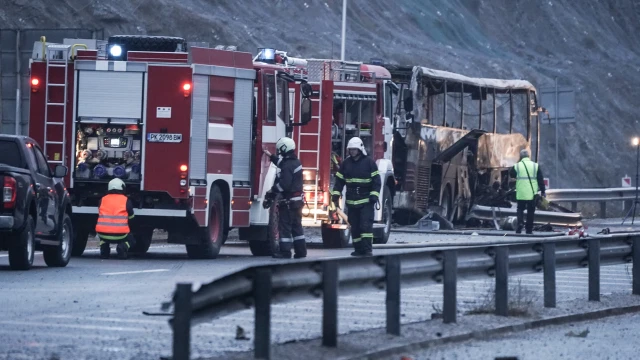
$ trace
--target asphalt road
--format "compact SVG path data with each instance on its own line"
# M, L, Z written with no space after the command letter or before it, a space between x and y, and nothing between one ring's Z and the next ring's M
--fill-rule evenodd
M171 351L171 332L165 317L143 315L142 311L158 312L162 302L168 301L177 282L207 282L244 267L266 262L295 261L251 257L247 246L225 246L217 260L188 260L183 245L153 245L145 256L124 261L99 259L97 248L90 248L82 258L74 258L65 269L46 268L41 254L37 254L34 269L23 272L9 271L7 253L0 253L0 359L137 359L158 359L162 356L169 356ZM253 310L246 310L194 328L192 332L192 357L213 356L228 351L250 350L253 345ZM321 302L317 299L285 305L274 305L272 311L272 342L282 342L319 337L321 329ZM339 332L344 333L384 326L384 292L373 292L368 295L340 297ZM441 305L442 286L404 288L402 294L403 323L425 320ZM558 274L558 301L587 297L587 274L585 269ZM458 288L459 307L462 312L476 308L484 303L491 280L461 282ZM630 278L628 266L615 266L602 269L602 294L630 290ZM483 238L478 236L434 236L407 234L393 234L390 243L449 242L456 239ZM542 287L542 274L521 277L521 285L531 292L531 302L541 301ZM310 248L309 257L316 258L348 255L350 249L327 250ZM251 341L235 339L237 326L242 327ZM376 250L377 254L404 250ZM310 230L311 242L318 242Z

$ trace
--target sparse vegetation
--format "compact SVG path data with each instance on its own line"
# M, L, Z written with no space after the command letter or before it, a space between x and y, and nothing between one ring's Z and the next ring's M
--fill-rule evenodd
M509 316L519 316L524 317L532 315L532 309L538 298L538 294L532 290L523 285L521 280L519 277L515 284L510 284L509 289ZM466 312L467 315L484 314L491 314L495 312L495 283L488 284L487 292L480 298L476 305Z

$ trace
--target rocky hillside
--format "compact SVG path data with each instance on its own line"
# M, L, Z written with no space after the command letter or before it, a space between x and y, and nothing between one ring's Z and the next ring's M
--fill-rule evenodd
M555 187L620 186L620 176L635 174L635 154L631 145L631 137L640 133L634 102L638 105L640 73L640 2L633 0L576 1L572 0L349 0L346 58L361 60L381 58L388 62L423 65L473 76L528 79L539 87L552 86L556 76L561 86L573 86L576 91L577 123L559 126L559 178L555 178L555 130L553 125L542 125L541 162ZM142 34L183 36L189 40L232 45L253 53L258 46L273 46L305 57L339 57L342 0L86 0L3 0L0 9L0 27L66 27L105 28L105 34Z

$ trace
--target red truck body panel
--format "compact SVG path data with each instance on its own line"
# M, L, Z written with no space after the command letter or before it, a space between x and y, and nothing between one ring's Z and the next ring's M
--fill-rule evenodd
M189 136L191 125L191 96L185 97L183 88L184 84L192 85L192 71L191 67L153 65L149 65L147 75L148 79L147 94L146 125L146 133L174 133L183 134L183 140L179 143L156 143L147 141L145 146L144 165L144 191L166 191L172 198L188 198L189 194L180 188L181 173L180 166L189 164L190 146ZM160 118L156 116L158 107L171 107L171 118Z

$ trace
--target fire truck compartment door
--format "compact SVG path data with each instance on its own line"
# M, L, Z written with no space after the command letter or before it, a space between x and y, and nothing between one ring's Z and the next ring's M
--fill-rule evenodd
M189 163L190 179L195 180L206 180L206 169L208 138L209 112L210 92L209 87L210 77L205 75L193 75L193 90L192 94L193 98L191 109L192 118L191 125L191 134Z
M141 119L143 106L143 77L144 73L140 72L116 71L78 71L78 84L77 117L105 118Z
M234 112L234 120L233 129L234 129L232 149L232 167L233 181L241 181L246 182L250 181L251 171L252 131L252 109L253 81L251 80L236 78L235 83Z

